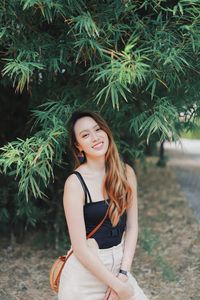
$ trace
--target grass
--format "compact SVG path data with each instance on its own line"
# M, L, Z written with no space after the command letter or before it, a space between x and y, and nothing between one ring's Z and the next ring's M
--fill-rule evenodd
M164 259L163 254L159 253L158 253L156 257L156 258L155 262L158 267L160 268L163 278L168 281L174 281L178 279L178 278L173 269L168 262Z
M154 233L148 228L143 228L141 235L139 237L139 243L142 248L149 254L147 255L152 255L154 249L157 253L153 255L154 257L154 263L161 271L162 276L164 280L171 281L177 280L177 277L173 269L170 265L166 260L163 253L157 249L157 245L161 242L159 242L159 237L158 235Z
M200 119L198 119L195 121L195 125L198 126L198 127L192 130L188 131L184 130L181 134L181 138L196 139L200 139Z
M157 235L152 232L149 228L144 228L142 232L140 237L139 238L139 242L141 246L148 254L149 255L151 255L153 250L159 242L159 239Z
M190 132L192 131L187 132L183 131L181 134L181 138L194 139L200 139L200 130L196 131Z

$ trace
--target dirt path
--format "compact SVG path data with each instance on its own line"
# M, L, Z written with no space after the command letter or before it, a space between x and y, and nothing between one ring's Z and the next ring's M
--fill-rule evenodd
M172 166L176 173L176 178L180 185L183 192L185 193L188 205L192 208L193 212L199 223L200 223L200 140L194 140L182 139L180 144L165 142L164 146L166 150L166 153L169 157L168 166Z

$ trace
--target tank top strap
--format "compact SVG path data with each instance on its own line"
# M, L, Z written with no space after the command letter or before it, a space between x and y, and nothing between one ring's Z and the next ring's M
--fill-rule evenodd
M81 174L77 171L74 171L70 174L74 174L72 173L76 174L83 188L85 195L85 203L87 203L87 195L89 198L90 203L92 203L92 201L90 193L86 184Z

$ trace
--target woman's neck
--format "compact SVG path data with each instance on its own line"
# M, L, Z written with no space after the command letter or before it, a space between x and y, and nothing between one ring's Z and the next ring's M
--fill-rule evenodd
M85 166L87 170L87 171L91 171L94 175L95 173L98 174L105 174L105 159L106 158L102 157L98 159L96 157L95 159L87 158L87 163L86 161Z

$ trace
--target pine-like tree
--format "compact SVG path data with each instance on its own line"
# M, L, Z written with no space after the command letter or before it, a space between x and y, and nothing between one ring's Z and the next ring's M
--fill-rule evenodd
M57 204L55 195L55 182L65 177L63 168L70 160L67 151L67 123L72 111L78 108L99 110L113 128L123 156L133 159L141 153L150 139L154 141L169 139L176 139L183 125L187 128L194 128L196 119L200 114L200 91L199 82L200 66L199 62L200 42L200 0L192 0L169 1L163 0L140 1L122 0L110 1L58 0L0 0L0 12L1 86L10 88L11 83L16 92L28 95L33 118L30 135L8 143L1 149L0 163L2 172L14 176L19 186L20 198L17 203L22 212L23 194L26 199L43 197L49 207L50 215ZM33 222L24 204L26 222L33 223L44 216L38 216L38 209ZM47 185L51 201L43 196ZM5 219L10 214L4 208L0 212ZM180 122L181 114L186 116L186 122ZM48 215L45 224L51 221ZM61 213L58 208L57 217ZM54 188L50 188L54 181Z

